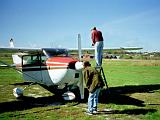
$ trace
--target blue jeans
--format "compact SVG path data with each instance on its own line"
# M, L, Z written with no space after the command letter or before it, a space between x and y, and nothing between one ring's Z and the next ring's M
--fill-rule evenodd
M97 66L101 66L102 64L103 48L103 41L98 41L100 42L96 42L95 45L95 58Z
M93 111L97 111L97 107L99 94L100 92L100 88L99 88L94 91L96 92L90 93L89 92L88 103L88 112L93 113Z

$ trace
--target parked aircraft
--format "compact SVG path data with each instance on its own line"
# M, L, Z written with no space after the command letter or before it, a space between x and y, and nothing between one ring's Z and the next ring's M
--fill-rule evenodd
M70 92L74 89L76 89L80 92L76 94L82 99L84 98L84 88L82 74L82 70L83 66L82 62L78 60L68 56L68 51L67 49L57 48L20 48L14 47L14 42L12 38L10 41L10 47L2 48L0 48L0 51L16 53L12 55L13 61L14 64L9 67L13 67L23 75L23 79L26 81L31 81L35 84L36 83L40 85L50 91L56 94L62 95L62 97L66 100L72 100L76 98L77 97L74 92ZM23 94L24 89L16 88L13 91L14 96L18 98L24 95ZM8 64L3 62L4 64L9 66Z
M60 95L66 100L72 100L76 98L79 98L84 99L84 84L82 74L83 63L81 61L81 38L79 33L78 35L78 46L79 60L75 59L68 55L68 51L77 51L77 49L72 49L52 48L32 48L16 47L15 48L13 39L10 40L10 47L6 47L0 48L0 51L5 53L9 52L14 53L16 53L12 55L14 65L10 65L1 61L1 63L2 63L15 69L21 73L22 73L24 81L33 81L30 85L34 84L38 84L48 90L56 94ZM13 89L13 93L16 98L22 97L23 96L23 92L27 87L23 88L25 89L15 88ZM83 50L91 51L95 50L92 48L84 48ZM75 93L71 91L76 91L76 93ZM142 48L138 48L136 49L140 49ZM106 50L108 49L103 49Z

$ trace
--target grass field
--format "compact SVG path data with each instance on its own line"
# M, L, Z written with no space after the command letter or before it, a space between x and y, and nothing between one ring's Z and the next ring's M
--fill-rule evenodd
M9 119L14 120L20 119L29 120L36 119L59 120L57 119L66 120L127 120L159 120L160 118L160 61L156 60L103 60L103 67L106 75L110 93L109 95L106 89L102 90L99 97L99 113L92 116L88 116L84 113L87 106L87 98L83 102L71 101L73 102L68 102L58 99L51 93L47 91L38 85L34 85L28 88L24 93L25 97L20 100L15 99L12 93L12 89L16 87L20 87L22 88L26 86L26 82L24 84L20 74L10 68L0 68L0 120L5 120ZM94 63L92 60L92 66ZM112 109L109 112L108 109Z

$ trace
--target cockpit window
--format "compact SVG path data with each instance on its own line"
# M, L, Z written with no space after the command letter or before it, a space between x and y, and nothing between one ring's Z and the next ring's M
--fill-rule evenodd
M27 56L23 56L23 65L40 65L41 63L45 63L46 59L47 60L46 56L36 55L25 55Z

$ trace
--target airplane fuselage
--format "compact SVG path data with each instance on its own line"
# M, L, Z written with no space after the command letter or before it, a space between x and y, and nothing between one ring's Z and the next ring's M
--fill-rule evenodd
M25 80L29 81L27 80L33 81L38 83L43 84L47 86L58 86L58 87L63 89L65 86L66 85L76 85L82 78L82 71L80 70L76 70L75 65L78 61L73 59L74 58L68 57L53 57L46 59L48 60L43 61L41 57L42 56L36 55L38 56L26 56L30 58L24 63L23 62L22 68L24 81ZM23 59L25 59L24 56Z

